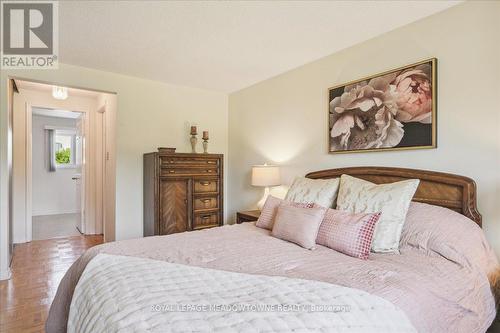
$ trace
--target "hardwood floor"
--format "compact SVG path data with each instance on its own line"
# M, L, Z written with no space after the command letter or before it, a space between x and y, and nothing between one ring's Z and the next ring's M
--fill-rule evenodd
M12 279L0 282L0 332L44 332L44 324L52 301L60 281L65 273L74 261L87 249L103 242L103 237L98 234L93 236L78 236L35 241L23 244L19 244L14 247L12 266Z

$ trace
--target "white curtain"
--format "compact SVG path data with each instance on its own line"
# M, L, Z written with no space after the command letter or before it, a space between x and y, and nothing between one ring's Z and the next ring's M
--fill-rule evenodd
M50 172L54 172L56 171L55 150L55 141L54 143L55 135L55 130L53 129L47 129L48 133L48 148L49 157L48 155L49 166L49 170Z

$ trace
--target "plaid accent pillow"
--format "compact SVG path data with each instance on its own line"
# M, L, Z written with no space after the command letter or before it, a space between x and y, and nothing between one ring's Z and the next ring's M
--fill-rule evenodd
M269 195L262 209L261 214L256 222L256 226L262 228L270 230L273 228L275 218L278 208L282 203L290 206L304 208L311 208L315 205L312 203L297 203L283 200Z
M364 259L368 259L370 252L375 226L382 213L353 213L332 209L328 209L321 224L316 241L317 244L322 245L356 258Z

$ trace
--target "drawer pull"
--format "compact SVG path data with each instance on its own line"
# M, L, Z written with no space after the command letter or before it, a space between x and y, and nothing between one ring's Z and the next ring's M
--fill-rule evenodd
M207 203L211 202L211 199L203 199L202 201L203 203Z
M175 170L169 170L169 173L175 173Z
M204 220L206 220L210 218L212 216L208 215L207 215L200 217Z
M207 170L208 173L212 173L213 171L209 169L210 170Z
M214 161L207 161L207 164L216 164L216 162Z
M211 182L207 181L201 181L200 184L204 186L207 186L211 184Z

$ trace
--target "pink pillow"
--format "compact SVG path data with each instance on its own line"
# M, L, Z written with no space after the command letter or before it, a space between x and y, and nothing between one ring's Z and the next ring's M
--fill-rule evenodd
M276 215L278 207L282 204L286 204L287 205L296 207L309 208L313 207L314 203L298 203L287 201L269 195L262 209L261 214L256 222L256 226L262 228L270 230L273 228L274 219Z
M276 215L274 224L271 235L278 238L295 243L307 249L313 249L315 246L319 228L325 214L326 208L304 208L291 206L287 204L281 204L278 208Z
M316 241L317 244L325 246L350 256L362 259L368 259L370 252L375 225L380 217L381 213L353 213L332 209L328 209L325 214L323 221L320 227Z

